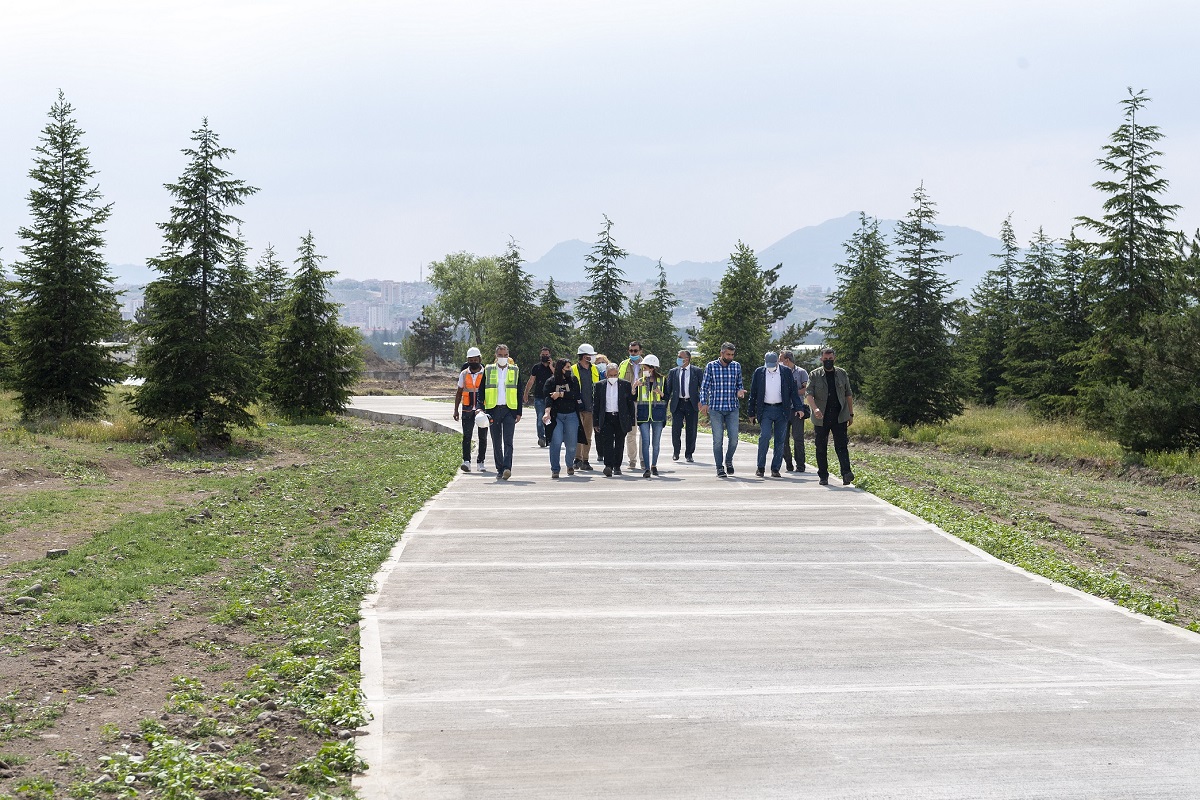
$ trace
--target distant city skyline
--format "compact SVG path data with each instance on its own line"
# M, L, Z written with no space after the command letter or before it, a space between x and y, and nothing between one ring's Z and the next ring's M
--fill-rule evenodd
M1200 225L1200 110L1195 101L1195 30L1200 29L1200 4L1189 0L1147 0L1135 11L1114 0L806 4L780 0L565 3L541 0L326 4L310 0L218 0L171 3L137 0L93 4L49 0L8 5L0 35L0 69L12 77L0 91L0 261L16 261L33 149L58 88L76 108L105 198L115 204L107 235L110 263L142 263L160 251L157 223L167 219L170 197L162 185L179 177L190 135L204 116L236 154L225 166L262 191L238 211L255 257L269 241L287 259L310 228L328 267L348 277L367 278L388 266L393 279L416 280L422 265L458 250L498 254L511 235L533 261L564 239L594 240L606 213L623 248L671 263L720 259L740 240L761 249L802 227L861 210L879 217L902 218L920 181L939 205L940 221L994 235L1010 211L1022 243L1041 225L1053 236L1066 235L1075 216L1101 214L1096 158L1120 119L1127 85L1153 97L1143 119L1162 128L1163 174L1172 184L1166 200L1183 206L1177 226L1190 232Z

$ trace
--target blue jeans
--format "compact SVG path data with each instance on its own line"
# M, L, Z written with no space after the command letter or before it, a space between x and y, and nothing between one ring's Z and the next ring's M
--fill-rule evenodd
M657 465L660 449L660 439L665 423L658 421L639 422L641 448L642 466L644 470ZM651 444L652 446L652 459L651 456Z
M717 411L709 408L709 417L712 430L714 460L718 470L722 470L725 464L731 463L738 444L739 409L734 409L727 411ZM723 455L724 437L728 437L728 453Z
M533 401L536 414L536 418L537 432L539 439L546 439L546 429L543 420L543 415L545 411L547 403L547 398L534 396Z
M757 465L760 470L765 468L768 445L773 447L771 466L772 472L778 472L783 461L786 438L789 431L789 416L782 406L763 406L762 416L759 420L761 427L758 448Z
M558 473L561 467L560 454L560 448L565 444L568 466L572 465L575 458L580 421L577 412L557 414L549 445L549 455L552 472Z

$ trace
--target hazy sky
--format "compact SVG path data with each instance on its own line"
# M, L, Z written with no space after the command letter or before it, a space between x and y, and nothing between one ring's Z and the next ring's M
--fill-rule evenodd
M1119 119L1126 86L1146 88L1154 100L1143 120L1162 127L1165 174L1187 230L1200 226L1200 3L1193 0L858 2L651 0L431 0L416 2L2 0L0 21L0 260L17 258L16 228L25 222L31 150L59 87L77 109L105 197L116 204L107 235L112 263L138 263L157 253L170 199L161 184L179 177L190 133L204 117L236 153L228 168L262 190L239 211L255 251L270 241L291 258L300 236L311 228L328 266L349 277L416 278L418 266L452 251L497 252L514 236L532 261L564 238L594 239L606 212L620 245L666 262L721 259L739 238L760 250L795 229L860 209L884 217L902 216L920 180L939 204L941 220L994 234L1009 211L1022 241L1039 225L1064 235L1075 215L1100 213L1094 160Z

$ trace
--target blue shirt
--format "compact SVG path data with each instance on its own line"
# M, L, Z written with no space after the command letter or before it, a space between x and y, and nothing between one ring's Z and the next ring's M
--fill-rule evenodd
M727 366L719 359L708 362L705 368L700 389L700 403L708 406L710 410L722 412L739 410L740 406L737 392L744 389L741 366L739 362L733 361Z

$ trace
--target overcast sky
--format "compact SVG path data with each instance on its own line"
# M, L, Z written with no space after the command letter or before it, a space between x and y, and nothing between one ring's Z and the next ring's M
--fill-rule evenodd
M497 252L514 236L532 261L562 239L594 240L605 212L614 220L617 241L631 251L671 262L722 258L740 238L759 250L798 228L861 209L882 217L902 217L920 180L939 205L941 221L994 234L1009 211L1023 242L1039 224L1062 236L1076 214L1100 214L1095 158L1119 120L1126 87L1145 88L1154 99L1143 119L1163 128L1164 173L1187 230L1200 226L1200 2L1185 0L858 2L651 0L427 0L423 2L5 0L0 16L0 260L16 259L33 147L58 89L63 89L87 135L102 192L116 206L108 230L108 258L112 263L140 263L157 253L170 198L161 185L178 177L185 163L180 151L204 116L236 154L226 166L262 191L239 211L255 252L270 241L291 258L301 235L311 228L327 265L347 277L416 278L419 266L453 251Z

